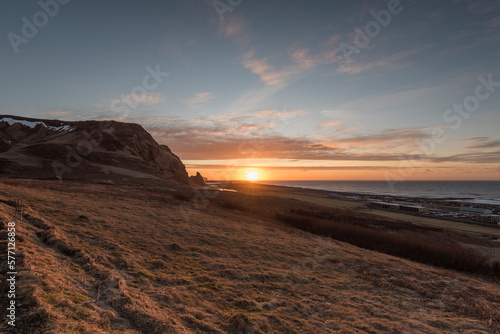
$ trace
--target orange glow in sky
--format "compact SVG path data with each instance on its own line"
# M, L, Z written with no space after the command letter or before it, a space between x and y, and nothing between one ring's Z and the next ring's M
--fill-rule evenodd
M246 180L251 181L255 181L259 180L259 172L255 171L247 171L245 176Z
M425 166L411 170L400 169L393 165L381 167L365 166L348 166L340 168L328 169L298 166L274 167L259 166L258 168L248 168L248 166L222 166L192 165L187 168L189 175L195 175L197 171L210 180L238 180L255 181L278 180L388 180L398 180L402 179L407 180L499 180L499 171L494 167L487 166L482 168L475 167L476 174L469 171L474 169L470 166Z

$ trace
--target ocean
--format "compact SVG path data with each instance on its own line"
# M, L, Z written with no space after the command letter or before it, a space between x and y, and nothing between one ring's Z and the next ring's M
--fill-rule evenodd
M450 198L473 203L489 204L500 205L500 181L409 181L399 182L391 185L385 181L262 181L258 183L264 184L304 188L324 190L335 192L344 192L360 194L385 195L391 196L412 197L439 198Z

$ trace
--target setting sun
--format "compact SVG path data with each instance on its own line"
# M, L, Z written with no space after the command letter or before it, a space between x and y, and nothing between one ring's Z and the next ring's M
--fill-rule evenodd
M246 174L246 180L251 181L255 181L259 179L259 172L255 171L248 171Z

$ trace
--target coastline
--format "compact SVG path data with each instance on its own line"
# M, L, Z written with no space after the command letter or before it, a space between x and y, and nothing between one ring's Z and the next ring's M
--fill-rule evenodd
M500 226L496 225L452 219L413 214L406 212L374 208L366 206L366 201L362 200L357 201L340 198L331 198L327 195L336 194L343 196L354 196L374 198L381 197L390 197L385 195L369 195L350 192L337 192L315 189L263 184L255 182L243 181L230 181L225 187L226 190L233 191L250 195L279 197L284 198L288 198L332 208L341 208L365 212L387 218L407 221L415 224L442 228L478 235L490 235L500 238ZM431 200L427 198L421 198L415 197L406 199L409 201L426 206L434 202L440 202L436 205L441 208L445 208L456 209L460 204L450 199ZM402 197L392 195L391 199L399 199Z
M277 191L282 192L284 191L293 193L321 195L325 197L329 195L334 194L345 197L348 196L364 198L372 198L396 200L401 200L403 199L411 202L420 203L441 201L442 202L455 202L459 204L468 204L485 205L500 208L500 204L480 203L476 203L467 200L473 200L476 198L452 197L435 197L413 196L397 195L381 194L358 192L339 191L320 189L286 185L278 185L247 181L232 181L228 184L253 184L263 188L268 191Z
M500 206L500 193L495 192L494 196L490 197L486 195L474 193L450 196L442 194L434 195L412 194L412 192L418 193L427 192L422 189L418 190L412 189L400 189L396 192L388 186L386 191L381 185L387 185L387 181L378 180L358 181L354 180L346 181L330 181L305 180L301 181L269 181L255 182L264 185L270 185L306 189L322 190L330 193L334 193L349 196L349 195L362 196L382 196L390 198L401 198L419 200L440 200L457 201L465 203L477 204L494 205ZM500 187L500 181L493 180L489 181L433 181L407 181L399 184L412 184L416 185L423 184L431 184L436 187L448 184L456 184L497 183L494 188ZM324 185L329 183L331 187L334 185L340 188L346 187L355 188L358 184L369 183L373 184L367 187L372 188L377 190L369 190L363 191L326 189ZM490 190L489 195L492 195Z

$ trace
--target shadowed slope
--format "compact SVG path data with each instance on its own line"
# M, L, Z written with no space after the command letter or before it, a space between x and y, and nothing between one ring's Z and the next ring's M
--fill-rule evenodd
M18 178L57 178L87 180L122 180L128 178L159 178L185 184L189 181L185 167L179 158L165 145L160 145L138 124L103 121L66 122L54 120L42 120L0 115L0 174Z

